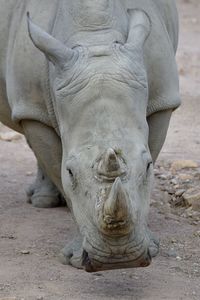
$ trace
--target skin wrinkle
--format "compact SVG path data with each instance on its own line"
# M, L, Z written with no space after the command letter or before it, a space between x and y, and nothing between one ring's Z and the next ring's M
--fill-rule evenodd
M122 51L117 51L116 46L111 46L114 51L115 55L111 55L110 57L114 64L119 66L120 72L109 73L108 71L104 72L95 72L86 79L83 79L85 71L89 66L90 70L89 57L89 53L90 55L89 49L83 51L81 56L77 61L71 71L73 74L67 83L61 83L59 84L56 82L55 86L60 85L62 86L56 87L56 92L62 92L60 97L64 97L68 95L72 95L81 90L79 86L83 80L88 80L88 84L92 79L94 77L101 76L108 80L107 81L111 80L115 80L128 85L132 88L147 88L147 84L143 82L147 82L146 78L143 74L141 77L141 67L139 67L139 64L134 63L134 67L133 69L126 68L126 64L121 62ZM62 82L63 75L61 73L59 80ZM83 67L84 65L84 71L80 66L80 62ZM75 91L69 92L70 89L75 89ZM128 55L125 55L126 59L128 59ZM125 71L121 72L122 68ZM134 69L134 73L131 71ZM91 69L89 73L91 75ZM132 64L132 61L129 62ZM78 79L80 75L80 79ZM104 55L101 56L104 57ZM72 87L69 86L72 85Z
M89 239L86 239L87 243L91 246L92 249L97 251L98 255L98 256L103 257L110 257L111 255L115 255L114 250L113 252L112 247L115 247L115 245L110 245L107 243L108 241L104 239L104 243L105 243L107 247L110 247L109 252L106 251L101 248L97 248L97 246L93 246L96 244L90 242ZM123 251L124 252L117 255L122 255L124 254L129 255L133 255L138 252L139 252L140 249L144 247L142 247L144 244L145 238L143 238L140 242L128 249L130 249L134 248L134 252L126 252L129 245L127 245L127 241L123 244L118 244L118 247L121 247L126 246L126 249ZM102 256L98 254L101 253L107 254L106 256ZM130 241L129 244L131 244L134 242Z
M109 260L105 262L101 261L97 260L97 258L95 258L99 256L94 256L93 258L92 256L92 261L99 263L103 263L103 264L105 263L105 265L113 265L113 264L115 265L125 263L131 263L137 261L141 258L143 257L146 252L147 251L143 251L139 256L132 260L130 260L126 261L126 260L110 262ZM110 256L109 259L111 259Z
M64 98L63 102L64 101L65 101L66 96L71 96L76 94L82 90L83 90L89 86L91 84L92 80L98 80L101 82L103 78L104 82L109 82L113 83L116 82L114 81L119 82L130 87L130 81L121 79L122 76L120 74L118 78L116 75L116 74L109 73L103 74L105 73L95 73L94 75L90 75L90 77L83 79L78 82L72 82L72 88L70 85L64 86L66 87L62 86L60 89L56 89L56 94L58 98ZM131 88L137 89L139 90L145 88L145 87L141 85L136 81L131 80L132 85ZM109 78L106 77L109 76ZM81 85L81 89L80 87Z

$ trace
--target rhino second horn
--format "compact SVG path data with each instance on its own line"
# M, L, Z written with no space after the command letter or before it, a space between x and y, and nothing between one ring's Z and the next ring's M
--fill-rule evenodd
M117 156L115 152L112 148L109 148L105 153L102 158L102 159L99 164L98 171L99 174L101 175L105 175L111 173L120 171L120 165Z
M129 217L129 211L130 207L129 203L129 199L124 188L120 178L118 177L113 184L109 195L104 205L103 218L104 216L104 222L108 225L115 227L122 225L123 226L128 223Z

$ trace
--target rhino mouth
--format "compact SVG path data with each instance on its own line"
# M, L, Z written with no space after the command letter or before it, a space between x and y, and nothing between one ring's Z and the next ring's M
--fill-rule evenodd
M84 249L82 255L82 265L86 272L93 272L110 270L115 269L131 268L146 267L150 265L152 258L149 249L145 247L146 248L142 247L139 252L138 251L136 256L136 252L129 253L125 254L115 255L113 254L109 255L103 252L98 251L98 253L91 251L91 248L89 251Z

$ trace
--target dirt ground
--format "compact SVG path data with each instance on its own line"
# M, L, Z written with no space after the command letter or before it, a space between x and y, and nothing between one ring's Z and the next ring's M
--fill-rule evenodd
M9 142L5 140L4 133L8 132L7 128L1 126L0 131L1 136L0 143L0 300L81 300L118 299L147 300L200 300L200 209L189 204L184 197L184 193L192 189L200 190L200 61L200 0L178 0L180 19L180 45L177 57L179 65L181 89L183 104L174 114L166 142L155 169L155 186L152 199L149 225L161 240L161 249L159 255L148 268L111 271L91 274L60 264L57 258L59 251L73 236L75 228L71 215L66 208L44 209L37 209L26 203L25 189L33 181L36 170L35 158L22 138ZM186 162L186 169L183 168L184 161L189 159L193 162ZM181 160L182 166L176 160Z

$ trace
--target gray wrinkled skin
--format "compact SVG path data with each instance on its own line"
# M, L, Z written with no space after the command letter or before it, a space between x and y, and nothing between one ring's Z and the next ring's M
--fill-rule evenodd
M0 14L0 88L0 120L6 125L24 134L38 161L38 174L35 182L28 191L28 199L35 207L51 207L59 205L62 201L61 194L64 196L77 222L80 234L72 243L63 249L61 257L62 262L90 272L109 269L148 266L158 251L158 243L149 230L147 224L149 202L153 179L153 165L160 151L165 139L172 111L180 105L178 78L175 57L178 39L178 20L175 2L171 0L134 0L130 1L118 0L62 0L58 1L38 0L2 0Z

